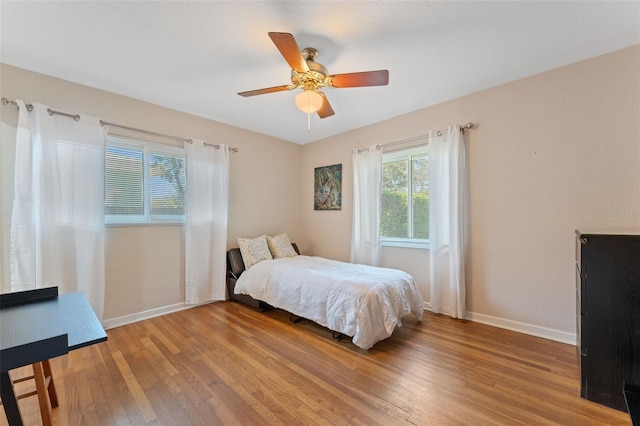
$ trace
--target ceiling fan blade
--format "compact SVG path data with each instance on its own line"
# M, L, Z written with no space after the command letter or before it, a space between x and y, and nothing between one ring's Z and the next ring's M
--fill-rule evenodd
M258 95L271 93L289 90L293 89L291 85L280 85L282 86L277 86L266 88L248 91L240 92L237 94L244 97L248 97Z
M269 36L291 68L300 73L307 72L310 70L292 34L288 33L268 32Z
M317 93L320 93L323 99L323 103L321 107L317 112L318 116L322 119L331 116L335 114L327 98L324 93L320 92Z
M331 75L331 86L338 88L358 87L369 86L380 86L387 85L389 80L389 74L388 70L378 70L372 71L351 73Z

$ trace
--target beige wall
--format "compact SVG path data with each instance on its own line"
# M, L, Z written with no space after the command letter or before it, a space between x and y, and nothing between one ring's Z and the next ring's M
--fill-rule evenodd
M352 206L351 149L414 137L456 123L474 122L478 127L467 134L470 153L471 189L471 251L468 266L468 307L472 319L570 341L575 331L574 229L619 232L640 230L640 45L477 93L307 145L300 146L219 123L4 65L0 67L1 96L41 102L62 110L88 113L116 123L182 136L236 145L241 151L231 156L229 246L235 246L235 237L287 231L304 252L344 260L349 260ZM106 305L105 318L115 318L184 301L182 226L108 228ZM341 211L313 211L313 167L343 163L343 207ZM429 299L428 254L426 250L383 248L382 265L399 268L413 274L425 297ZM5 136L1 147L3 192L8 186L7 152ZM10 107L1 107L3 123L15 124L15 114Z
M470 157L471 191L471 226L467 305L473 319L571 341L575 330L574 229L619 232L640 230L640 45L629 48L460 98L304 146L302 156L302 195L300 209L306 247L319 255L349 260L352 213L352 178L351 149L381 144L425 134L431 129L445 129L449 124L473 122L478 126L467 134ZM314 166L343 163L343 209L339 212L315 212L311 204ZM428 250L383 248L383 266L404 268L414 275L425 298L429 301Z
M239 148L239 152L230 154L230 199L227 247L236 247L235 238L287 232L294 241L301 238L297 208L299 204L301 147L295 144L95 89L2 64L0 70L1 95L9 99L21 98L27 102L39 102L60 110L94 115L106 121L167 134L229 144ZM107 227L105 319L111 319L184 302L184 255L182 226ZM1 147L3 192L11 191L12 161L12 150L10 143L11 126L15 126L17 119L14 107L2 106L3 139ZM4 203L3 208L5 224L3 236L3 259L6 259L6 216L11 207ZM6 264L2 263L2 284L6 285L8 273ZM173 144L169 139L161 142Z

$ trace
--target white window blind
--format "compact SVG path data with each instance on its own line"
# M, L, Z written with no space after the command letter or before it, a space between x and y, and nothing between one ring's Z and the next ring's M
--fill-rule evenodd
M412 185L411 192L411 201L412 221L411 232L408 238L421 239L429 239L429 179L428 158L427 154L411 155L411 181Z
M185 223L185 203L186 181L183 149L179 148L118 137L108 136L107 141L105 171L105 223L110 224L177 223Z
M144 215L144 182L143 151L133 149L121 148L107 145L106 152L105 177L105 214L117 216L136 215Z

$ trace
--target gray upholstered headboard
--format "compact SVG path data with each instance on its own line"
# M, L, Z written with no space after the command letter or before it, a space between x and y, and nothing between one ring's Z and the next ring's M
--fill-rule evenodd
M228 251L227 258L227 267L229 276L236 278L242 273L245 269L241 253L239 248L233 248Z

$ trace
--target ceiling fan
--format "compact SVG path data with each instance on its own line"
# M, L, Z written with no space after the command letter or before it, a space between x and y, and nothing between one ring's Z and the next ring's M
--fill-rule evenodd
M389 70L381 70L330 75L323 65L314 61L319 52L314 48L310 47L300 50L293 35L289 33L269 32L269 36L291 68L291 84L277 86L237 93L244 97L291 90L299 88L303 91L296 96L296 104L299 109L309 114L316 112L321 119L334 115L334 111L324 93L318 89L325 87L340 88L388 85Z

